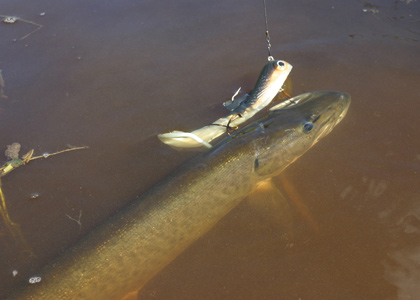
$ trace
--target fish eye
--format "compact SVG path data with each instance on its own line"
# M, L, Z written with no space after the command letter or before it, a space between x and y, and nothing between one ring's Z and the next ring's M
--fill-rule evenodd
M303 126L303 129L304 133L308 133L313 129L314 125L314 124L310 122L306 122Z
M282 61L277 61L277 66L281 67L281 68L285 67L285 63Z

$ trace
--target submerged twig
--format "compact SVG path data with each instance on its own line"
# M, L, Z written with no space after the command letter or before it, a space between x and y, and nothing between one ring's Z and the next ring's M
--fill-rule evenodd
M79 214L78 219L76 219L67 214L66 215L69 219L75 221L79 226L79 230L80 232L82 227L81 220L82 214L82 210L80 210Z
M1 185L1 180L0 182L0 214L7 229L9 231L16 243L26 250L30 250L29 246L24 238L22 233L20 229L20 225L12 221L8 213L5 197L2 190Z
M19 153L21 146L19 143L13 143L12 145L8 145L4 155L9 159L0 169L0 178L20 166L28 163L29 161L40 158L46 158L50 156L70 151L84 149L89 148L86 146L78 147L74 147L70 146L70 148L59 151L51 154L45 153L42 155L33 157L34 149L31 150L20 158L19 157ZM7 210L5 197L1 188L1 181L0 183L0 215L8 231L9 231L16 243L23 246L26 249L30 251L30 249L28 245L23 237L19 224L13 222L10 217ZM81 224L80 220L82 215L82 211L80 211L79 217L77 220L67 215L69 218L79 224L81 231Z
M33 156L34 150L35 149L31 149L28 153L24 154L20 160L18 157L18 153L20 149L20 144L16 143L8 145L5 154L10 160L5 163L0 169L0 177L5 175L20 166L28 163L29 161L41 158L49 158L47 157L70 151L77 150L86 149L89 147L87 146L75 147L71 146L67 149L52 153L45 153L39 156Z
M47 157L55 155L70 151L77 150L86 149L90 147L86 146L81 146L79 147L71 147L67 149L52 153L45 153L39 156L31 157L28 161L37 159L42 158L49 158Z

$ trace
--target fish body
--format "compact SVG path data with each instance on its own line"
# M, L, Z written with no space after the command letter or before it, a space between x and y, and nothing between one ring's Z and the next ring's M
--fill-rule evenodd
M127 293L140 289L149 280L196 240L210 229L252 191L258 182L277 175L328 133L344 117L350 103L350 95L335 92L313 92L294 97L294 104L287 108L273 111L263 118L235 132L211 149L193 159L97 228L39 272L40 282L36 284L26 284L18 289L9 299L55 299L122 299Z
M177 147L190 148L201 147L205 145L210 148L211 147L208 143L226 132L226 127L236 127L249 119L262 109L268 105L279 92L292 69L292 65L283 60L274 60L268 62L264 67L252 91L243 98L225 105L230 111L230 113L216 120L212 124L193 131L191 133L187 133L180 131L174 131L169 133L159 134L158 137L163 143Z

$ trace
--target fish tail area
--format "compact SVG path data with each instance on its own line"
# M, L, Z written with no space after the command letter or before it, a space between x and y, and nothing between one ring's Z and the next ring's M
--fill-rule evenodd
M320 234L320 227L317 221L310 211L307 205L302 201L302 197L298 191L286 176L282 173L280 176L281 183L284 190L288 197L295 207L297 212L302 219L308 224L315 234Z
M192 132L174 131L168 133L158 134L158 138L164 143L171 146L181 148L195 148L204 147L209 148L213 147L209 143L214 139L226 132L226 126L218 126L218 124L214 125L207 125L200 129L196 130Z

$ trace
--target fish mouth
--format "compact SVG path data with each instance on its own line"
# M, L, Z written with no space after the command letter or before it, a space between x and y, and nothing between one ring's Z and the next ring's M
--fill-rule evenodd
M338 97L335 100L322 114L330 114L323 123L320 131L315 139L315 143L319 141L322 138L329 134L338 123L340 123L347 113L351 102L351 98L349 94L345 93L340 93L336 92Z
M337 125L346 115L348 111L351 101L351 96L347 93L339 93L338 97L333 105L335 110L338 112L338 116L335 116L335 121L333 125L333 127Z
M338 102L342 103L343 109L342 115L339 116L340 120L344 117L347 111L351 101L350 95L346 93L325 91L316 91L314 92L310 92L302 94L296 96L286 100L270 108L269 111L273 111L283 109L289 109L302 104L324 94L335 94Z
M281 103L278 104L269 108L269 111L273 111L283 109L287 109L291 108L308 100L309 93L305 93L291 98L281 102Z

